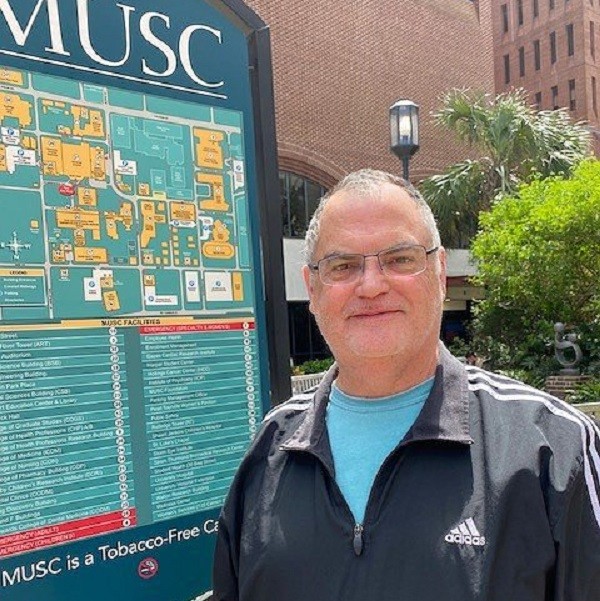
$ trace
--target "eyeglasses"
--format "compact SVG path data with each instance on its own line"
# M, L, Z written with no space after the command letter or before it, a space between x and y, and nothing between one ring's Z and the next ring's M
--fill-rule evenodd
M329 285L352 284L359 280L364 272L366 257L377 257L380 269L388 277L417 275L425 271L427 264L427 257L438 250L437 246L428 250L423 245L398 245L373 254L339 254L326 257L313 264L308 265L309 269L318 273L323 284Z

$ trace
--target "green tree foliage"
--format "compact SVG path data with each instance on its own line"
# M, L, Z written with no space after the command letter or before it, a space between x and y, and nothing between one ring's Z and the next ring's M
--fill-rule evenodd
M496 362L527 369L539 367L539 357L552 355L553 324L559 320L581 332L587 363L600 362L600 161L586 160L576 168L571 179L557 177L534 181L521 186L516 194L499 200L490 211L480 216L481 230L473 242L471 250L478 263L478 274L474 283L485 287L486 297L477 307L473 330L476 339L494 341L484 352L495 355Z
M565 109L553 111L537 111L528 105L525 91L519 90L492 97L486 94L465 90L453 90L443 97L442 109L434 115L437 123L455 132L460 140L472 146L482 156L476 160L466 160L451 166L444 173L430 177L422 182L421 189L436 216L444 244L449 247L465 248L477 231L479 213L490 209L498 194L514 194L520 184L555 175L569 175L574 167L589 154L590 140L589 131L581 124L573 123Z

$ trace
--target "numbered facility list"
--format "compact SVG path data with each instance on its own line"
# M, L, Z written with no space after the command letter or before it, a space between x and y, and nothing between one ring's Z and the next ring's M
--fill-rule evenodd
M170 321L148 325L95 322L34 330L29 328L0 331L0 557L7 556L220 507L242 457L256 431L260 412L258 401L260 374L255 326L252 318Z
M153 521L174 517L221 506L241 458L256 430L259 411L258 406L259 369L255 328L253 320L228 323L202 323L172 326L150 326L140 328L143 384L146 414L146 431L150 469L150 490Z
M132 469L127 386L122 336L114 327L82 330L71 330L0 332L0 557L126 528L136 524Z

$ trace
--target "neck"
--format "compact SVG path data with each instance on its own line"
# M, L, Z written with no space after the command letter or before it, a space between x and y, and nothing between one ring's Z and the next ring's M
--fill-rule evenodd
M377 398L397 394L410 389L429 378L434 376L438 360L438 347L426 357L415 357L409 360L403 360L398 357L372 358L357 357L338 360L338 374L336 382L341 391L349 395L370 398Z

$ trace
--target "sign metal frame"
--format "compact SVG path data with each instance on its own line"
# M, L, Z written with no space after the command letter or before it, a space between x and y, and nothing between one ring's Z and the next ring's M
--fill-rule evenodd
M259 327L257 331L260 355L268 363L260 366L262 397L260 404L263 411L291 396L291 381L289 367L289 327L285 294L284 269L278 175L275 113L269 27L242 0L187 0L191 3L201 3L223 16L245 38L247 49L247 70L250 101L240 100L245 117L252 115L252 122L244 124L245 132L251 131L246 140L252 140L254 147L245 150L252 159L248 164L248 201L250 237L254 259L254 317ZM198 545L191 548L192 556L199 562L205 562L210 553L210 541L216 535L218 508L212 507L190 515L177 516L168 522L173 525L166 535L152 523L121 531L116 536L102 539L111 543L100 547L107 569L117 571L117 565L111 566L113 549L121 559L121 549L129 548L127 563L136 566L136 575L145 582L153 582L155 574L176 573L184 550L174 548L167 558L157 550L156 557L144 557L138 538L146 536L141 542L171 539L171 532L178 542L198 539ZM93 537L68 543L67 551L73 550L77 556L53 557L53 553L59 553L59 545L32 551L31 579L50 579L64 572L71 572L70 582L82 581L82 563L90 554L85 543ZM6 581L7 586L20 585L9 591L7 598L21 601L28 592L19 586L25 581L29 582L29 565L18 566L18 561L29 562L31 557L27 553L9 558L9 571L0 570L0 578ZM69 73L69 64L56 62L57 67L50 67L47 74L64 78L68 72L71 78L96 83L89 67L74 65ZM10 49L0 54L0 63L6 58L7 65L34 72L44 71L43 62L30 60L26 54L11 53ZM177 94L177 87L165 80L161 92L149 85L145 89L147 94L194 102L192 90ZM206 565L202 564L202 574L196 577L202 590L206 590ZM104 86L110 85L108 75L98 71L97 84ZM221 108L218 94L211 94L207 104L212 107ZM140 79L130 86L124 84L115 86L140 92ZM236 108L231 97L224 96L223 109ZM189 574L186 582L175 583L180 591L189 589ZM186 601L178 591L170 601ZM48 328L59 329L61 324L48 323ZM55 0L66 8L69 0ZM35 0L38 11L44 0ZM9 318L3 328L13 327ZM200 105L206 97L196 95ZM201 517L203 524L195 523ZM124 81L128 76L120 74ZM7 564L2 560L0 566Z

